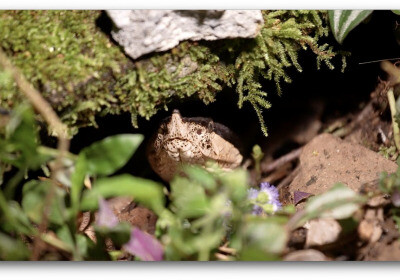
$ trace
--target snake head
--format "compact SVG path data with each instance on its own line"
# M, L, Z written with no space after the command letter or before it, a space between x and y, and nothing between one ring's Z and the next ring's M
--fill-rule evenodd
M163 121L158 130L150 142L148 153L149 160L152 167L164 180L168 181L182 163L203 165L210 160L218 162L222 167L235 168L240 164L242 157L238 149L236 149L232 143L222 137L218 132L227 132L229 129L222 125L214 122L210 119L198 117L192 118L182 118L178 110L174 110L171 116Z

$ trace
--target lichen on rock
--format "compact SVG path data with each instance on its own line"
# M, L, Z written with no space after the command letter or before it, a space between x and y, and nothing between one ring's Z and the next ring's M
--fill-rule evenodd
M115 29L112 33L113 38L122 46L127 54L136 59L145 54L157 51L166 51L179 44L180 41L189 40L214 40L230 38L252 38L256 37L263 23L261 11L257 10L109 10L107 12L115 24Z

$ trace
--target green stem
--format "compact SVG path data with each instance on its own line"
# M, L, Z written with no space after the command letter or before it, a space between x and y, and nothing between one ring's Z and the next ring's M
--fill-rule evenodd
M387 93L388 99L389 104L391 113L393 130L394 136L394 141L398 151L400 151L400 131L399 126L395 119L396 111L396 102L394 96L393 88L390 88Z
M0 209L3 211L4 215L9 222L11 222L13 221L11 213L9 210L8 204L5 196L4 195L3 191L0 188Z
M18 170L18 171L9 181L6 185L4 190L4 194L6 198L11 199L14 197L16 186L22 181L24 177L26 168L22 168Z
M37 149L40 154L51 156L56 158L60 152L59 151L58 149L51 148L43 146L39 146ZM72 160L76 160L78 156L69 152L66 152L63 156Z

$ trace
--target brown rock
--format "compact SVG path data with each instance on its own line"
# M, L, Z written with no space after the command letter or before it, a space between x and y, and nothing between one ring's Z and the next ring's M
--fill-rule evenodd
M382 245L379 249L380 249L377 253L377 255L375 259L372 260L377 261L400 261L400 242L397 240L391 244L386 245Z
M133 226L138 227L140 230L148 232L150 234L154 234L155 230L155 226L157 221L157 217L154 212L144 207L139 205L133 201L129 198L125 197L116 197L109 200L108 201L113 210L113 211L120 221L124 221L128 222Z
M370 150L362 146L344 141L339 138L329 134L321 134L308 143L303 149L300 158L300 171L294 179L287 189L292 198L295 191L307 192L314 194L319 194L325 192L337 182L341 182L347 185L352 189L358 192L362 184L378 178L380 173L384 171L391 173L397 169L397 165L393 162Z
M131 198L127 197L114 197L107 201L109 205L120 222L125 221L129 223L133 226L138 227L140 230L145 231L150 234L155 234L155 228L158 217L150 210L142 206L136 204ZM89 212L85 212L83 215L82 221L79 227L80 231L84 231L87 236L95 242L96 242L96 238L94 229L92 225L89 225L91 221L91 217ZM96 221L99 212L94 212L94 221Z
M150 234L155 234L155 228L157 220L157 216L150 210L141 206L137 206L134 202L126 208L117 216L120 221L125 221L129 222L133 226L138 227L140 230L145 231Z

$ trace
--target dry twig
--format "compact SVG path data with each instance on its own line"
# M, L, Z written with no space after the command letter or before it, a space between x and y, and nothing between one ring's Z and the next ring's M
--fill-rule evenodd
M272 171L288 162L290 162L296 159L300 156L302 149L302 147L299 148L292 151L277 159L270 163L266 164L261 168L262 172L263 173L267 173Z

